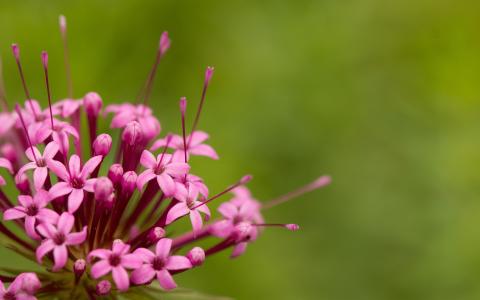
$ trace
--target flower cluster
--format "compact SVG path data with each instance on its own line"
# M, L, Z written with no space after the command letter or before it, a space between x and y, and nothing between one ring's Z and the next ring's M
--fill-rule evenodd
M0 186L16 186L7 192L0 188L0 209L3 213L0 231L12 249L46 268L47 272L35 273L2 269L0 299L35 299L41 296L63 298L94 298L124 292L131 288L140 288L155 281L166 291L177 287L174 275L202 265L209 256L221 251L232 249L232 258L241 255L249 244L259 236L261 228L268 226L282 227L293 231L299 228L296 224L268 224L262 218L262 210L323 186L329 183L329 176L323 176L308 185L269 202L262 203L254 199L245 185L252 177L248 175L213 196L202 178L192 173L190 160L199 155L214 160L219 158L216 151L207 143L208 134L197 129L207 89L212 79L213 68L207 68L200 101L191 130L187 135L185 126L187 103L185 98L180 98L181 134L166 134L162 136L160 123L147 104L158 65L171 44L167 33L162 33L155 61L139 98L136 102L104 106L102 99L96 92L87 93L82 99L73 99L69 80L69 98L52 103L48 74L48 53L41 53L49 105L45 108L30 97L20 59L20 51L17 45L12 46L26 98L24 105L16 104L14 109L9 109L3 93L0 89L4 110L0 115L2 126L0 133L0 168L5 170L0 178ZM212 218L209 203L226 194L234 195L218 207L219 217ZM173 224L188 219L192 230L182 233L171 230ZM60 25L66 57L68 58L65 19L61 16ZM98 123L111 117L109 133L100 133ZM207 237L217 241L204 249L195 244ZM15 234L14 225L26 232L24 236ZM66 59L67 78L70 78L70 68ZM2 282L10 282L6 290Z

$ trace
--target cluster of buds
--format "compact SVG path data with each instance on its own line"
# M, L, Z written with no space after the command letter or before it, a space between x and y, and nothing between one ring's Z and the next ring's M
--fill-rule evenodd
M300 226L294 224L265 223L261 211L328 184L330 180L328 176L323 176L308 185L268 202L257 201L245 186L253 177L247 175L217 194L211 195L203 179L191 172L190 160L199 155L215 160L219 158L215 150L207 144L208 134L197 129L207 90L213 76L213 68L207 67L200 101L191 129L187 134L186 125L187 99L181 98L179 103L181 130L179 135L171 133L161 136L161 124L147 105L158 65L171 44L167 32L162 33L154 64L138 99L133 103L104 106L102 98L95 92L88 93L81 99L73 99L68 60L66 21L61 16L60 27L64 44L65 64L69 89L69 98L52 103L48 71L48 53L42 52L41 58L44 70L48 104L43 110L38 102L30 97L21 63L19 48L15 43L12 48L26 97L24 105L17 104L10 110L2 89L0 95L4 110L0 115L2 126L0 133L0 166L10 178L0 176L0 185L14 184L18 193L5 193L0 187L0 210L3 215L0 230L9 248L45 267L45 272L33 273L21 270L5 270L0 276L0 299L33 299L42 296L70 299L77 298L94 299L99 296L114 296L131 288L141 288L156 280L164 291L177 287L174 275L202 265L208 257L218 252L231 250L231 256L236 257L244 253L248 244L255 241L263 227L282 227L295 232ZM209 203L227 195L233 196L218 207L219 216L212 219ZM192 229L184 233L171 230L173 224L188 217ZM111 117L109 133L98 133L98 122ZM200 248L197 242L209 238L214 241L210 247ZM24 230L24 235L15 234L15 225ZM81 126L83 119L86 124L85 129ZM5 289L3 283L10 283Z

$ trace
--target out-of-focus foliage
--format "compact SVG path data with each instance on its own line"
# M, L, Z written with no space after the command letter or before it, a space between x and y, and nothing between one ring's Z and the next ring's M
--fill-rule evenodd
M91 90L99 92L106 102L133 100L150 68L160 32L168 29L173 40L171 50L162 63L151 101L166 131L179 131L178 98L185 95L190 101L190 120L198 100L205 66L214 65L216 70L200 127L210 133L222 160L211 163L198 158L194 166L215 193L247 172L256 175L251 187L258 197L265 200L294 188L324 173L332 174L334 182L330 187L266 212L267 218L273 222L296 222L302 226L302 231L267 230L243 257L230 262L226 253L212 258L204 267L179 275L178 280L183 286L209 294L225 295L239 299L288 299L365 300L376 299L449 300L478 299L480 295L480 89L480 3L475 1L419 0L413 1L356 0L268 1L0 1L0 52L4 60L7 91L10 102L22 100L21 87L9 48L11 42L19 42L28 83L33 95L46 104L40 57L40 50L49 50L53 94L58 98L66 96L61 47L56 18L61 12L68 17L75 95L79 97ZM18 265L6 251L2 250L0 260L1 265Z

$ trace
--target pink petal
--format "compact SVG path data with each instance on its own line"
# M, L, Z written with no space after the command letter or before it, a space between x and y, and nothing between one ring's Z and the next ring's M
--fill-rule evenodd
M53 141L57 143L59 146L59 150L63 155L67 155L69 151L69 142L68 135L64 132L55 132L52 134L53 140Z
M84 179L85 180L97 167L101 162L102 160L102 156L100 155L93 157L86 162L81 172L80 177Z
M157 175L157 181L161 190L164 192L165 196L169 197L173 195L175 192L175 183L172 178L168 175L164 173Z
M191 263L189 259L183 256L170 256L168 259L166 265L165 263L165 268L169 270L175 270L188 269L192 267Z
M71 245L78 245L82 243L86 240L87 234L87 228L88 227L84 226L82 231L81 232L73 233L68 234L66 240L66 244Z
M130 269L134 269L138 268L142 265L142 261L140 257L135 254L126 254L121 257L121 265L125 268Z
M0 167L6 168L10 173L13 173L13 167L11 163L8 159L4 158L0 158Z
M53 160L48 160L47 163L48 168L60 178L65 181L69 181L70 176L66 169L66 168L61 162Z
M152 170L153 169L146 169L145 171L140 174L137 178L137 186L139 190L141 190L145 184L157 176L156 175Z
M31 238L36 240L40 240L41 238L37 233L35 229L36 222L36 218L31 216L26 216L25 221L25 230L27 235Z
M35 189L38 190L42 188L44 184L48 174L48 171L46 167L37 167L34 171L33 176Z
M134 254L138 256L143 262L148 263L152 262L155 257L155 255L149 250L145 248L139 248L134 251Z
M26 164L19 169L16 175L16 180L19 180L21 176L22 175L28 170L37 168L37 166L35 162L30 162Z
M51 223L52 224L56 224L58 221L59 216L56 212L52 210L47 208L42 208L44 209L40 209L37 215L37 217L40 221L45 222Z
M236 206L229 202L224 202L217 209L223 217L230 219L232 219L238 214L238 210Z
M144 150L142 153L140 160L140 163L145 167L150 169L154 169L157 165L157 162L154 155L149 151L148 150Z
M70 213L74 213L79 208L83 201L84 196L84 192L83 189L72 189L72 191L68 198L68 212Z
M113 242L112 248L112 252L116 254L121 255L128 253L130 249L130 245L129 245L118 239Z
M30 146L25 152L25 154L30 161L35 162L36 162L35 157L38 159L42 158L42 156L37 147L33 147L33 153L32 153L32 149ZM35 156L34 156L33 154L35 154Z
M202 227L203 223L200 213L196 210L191 210L190 213L190 218L193 230L194 233L198 232Z
M161 287L165 289L166 290L170 290L176 288L177 286L173 278L167 270L163 269L159 271L157 271L157 279Z
M159 139L153 143L152 147L151 145L151 150L154 151L160 148L160 147L164 147L166 144L166 140L164 137L163 139Z
M28 195L19 195L18 198L19 203L24 207L28 207L32 205L34 202L32 197Z
M85 191L93 193L94 191L94 186L97 179L98 178L90 178L92 179L87 179L83 187L83 188Z
M51 198L50 194L46 191L42 189L39 189L34 196L33 201L33 202L37 204L38 208L44 208L50 202Z
M189 213L190 210L188 208L185 202L180 202L178 203L172 207L170 209L167 214L166 221L166 223L167 225L171 223L177 219Z
M121 128L131 121L133 121L135 118L133 114L130 112L126 111L118 114L112 119L111 126L113 128Z
M53 224L47 223L43 223L39 225L38 225L36 229L43 237L51 239L57 232L57 230Z
M74 216L69 213L64 212L64 213L61 214L58 220L57 227L59 232L66 234L70 233L73 227L75 219Z
M16 219L23 218L26 216L25 208L23 207L18 206L18 207L11 208L6 210L3 215L3 218L6 222L8 220L12 220Z
M156 255L157 256L161 258L166 259L168 256L169 255L172 243L172 240L168 238L164 238L162 239L161 239L157 242L155 251Z
M205 203L204 205L198 206L196 209L196 210L205 214L205 220L209 220L211 214L209 209L207 205ZM196 204L197 205L201 204L201 202L197 201Z
M230 257L233 258L237 257L244 253L248 244L247 242L243 242L236 245L235 246Z
M73 177L78 177L78 176L80 173L81 168L80 163L80 159L78 155L74 154L70 157L69 164L69 172L72 178Z
M90 272L93 278L96 279L97 279L109 273L112 269L112 268L107 259L109 258L102 260L101 260L93 265Z
M54 261L54 265L52 269L53 271L57 271L61 269L66 265L68 257L68 251L66 245L61 245L63 246L55 246L54 251L53 249Z
M133 271L131 275L131 280L134 284L141 285L149 282L155 277L156 273L152 266L148 264L144 264L139 268Z
M57 153L59 149L58 145L54 142L49 142L45 148L44 152L43 157L45 160L52 159Z
M165 171L167 174L174 175L182 175L186 174L190 170L190 166L188 164L184 163L171 163L165 166Z
M209 136L206 132L200 131L196 131L194 132L188 136L187 143L188 141L190 146L195 146L200 144L205 141L209 138Z
M45 255L51 251L52 251L55 246L55 243L50 239L46 239L48 240L44 240L41 244L36 250L36 257L39 264L42 264L42 260Z
M127 271L123 268L119 266L112 268L112 276L115 283L117 287L120 291L124 291L128 290L129 286L129 279Z
M111 250L103 249L98 249L91 251L88 255L88 260L91 261L93 257L99 258L105 260L107 260L112 253L112 251Z
M216 160L219 159L218 155L214 149L210 146L205 144L201 144L194 147L189 148L189 152L193 155L196 155L209 157Z
M222 220L214 223L210 228L210 233L215 236L223 238L226 238L230 236L234 227L233 222L230 220Z
M67 194L71 193L73 189L72 188L67 182L59 182L53 186L52 187L49 191L49 193L52 199L54 199Z

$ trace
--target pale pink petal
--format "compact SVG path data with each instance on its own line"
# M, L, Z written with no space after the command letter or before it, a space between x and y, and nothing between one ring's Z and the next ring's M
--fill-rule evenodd
M42 188L48 175L48 171L46 167L37 167L34 171L33 176L35 189L38 190Z
M137 186L139 190L141 190L145 184L157 176L156 175L152 170L153 169L147 169L141 173L137 178Z
M205 141L209 138L209 136L206 132L200 131L196 131L194 132L188 136L187 143L189 140L189 145L191 146L195 146L200 144Z
M236 206L229 202L224 202L217 209L223 217L230 219L232 219L238 214L238 210Z
M103 259L105 260L101 260L93 265L91 269L91 274L94 279L97 279L109 273L112 269L112 268L107 259Z
M37 147L33 147L33 153L32 152L32 147L29 147L25 152L25 154L30 161L34 162L36 161L35 158L38 159L42 158L42 156ZM33 154L35 154L35 156L34 156Z
M182 256L170 256L167 260L166 265L165 263L165 268L169 270L175 270L188 269L192 267L190 260L186 257Z
M52 239L51 238L57 233L57 229L56 228L53 224L49 223L43 223L39 225L36 228L39 233L46 238Z
M112 252L118 255L122 255L128 253L130 249L130 245L129 245L118 239L119 240L115 240L112 246Z
M157 162L154 155L149 151L148 150L144 150L141 155L140 162L143 166L150 169L154 169L157 165Z
M90 178L92 179L87 179L83 187L83 188L85 191L93 193L94 191L94 186L97 179L98 178Z
M0 167L6 168L10 173L13 173L13 167L11 163L8 159L4 158L0 158Z
M53 271L57 271L61 269L66 265L68 257L68 251L66 246L64 245L60 245L62 246L55 246L54 251L53 249L54 261L54 265L52 269Z
M19 195L18 198L19 203L24 207L28 207L32 205L34 202L33 198L31 196L27 195Z
M88 227L84 226L82 231L81 232L73 233L68 234L66 240L66 244L69 245L78 245L82 243L86 240L87 234L87 228Z
M160 286L166 290L170 290L176 288L177 286L173 278L167 270L163 269L159 271L157 271L157 278L160 285Z
M182 175L186 174L190 170L190 166L188 164L184 163L171 163L165 166L165 171L167 174L174 175Z
M161 190L162 190L165 195L165 196L169 197L173 195L175 192L175 183L172 178L168 175L164 173L157 175L157 181Z
M149 282L155 277L156 273L152 266L148 264L144 264L139 268L133 271L131 275L131 280L134 284L141 285Z
M74 154L70 157L69 164L69 170L71 177L77 177L80 173L81 168L80 163L80 157L75 154Z
M199 206L195 209L205 214L205 220L208 221L210 217L211 214L209 209L207 205L204 204L204 205ZM197 205L201 204L202 203L197 201L196 204Z
M73 189L72 188L69 183L65 182L57 182L49 191L49 193L52 199L54 199L67 194L71 193Z
M132 112L124 111L126 112L122 112L114 116L113 120L112 118L111 127L114 128L121 128L123 127L131 121L132 121L136 118L135 117Z
M74 223L75 219L74 216L69 213L64 212L64 213L61 214L58 220L57 227L59 232L63 232L64 234L68 234L72 230Z
M41 189L38 189L33 199L33 201L37 204L38 208L42 208L46 207L49 202L50 202L51 198L50 194L45 190Z
M172 240L167 238L162 238L164 239L161 239L157 242L155 251L156 255L157 256L161 258L166 259L168 256L169 255L172 243Z
M112 253L112 251L111 250L103 249L98 249L91 251L88 255L88 260L91 261L93 257L99 258L105 260L109 259L108 258Z
M84 179L85 180L97 167L101 162L102 160L102 156L100 155L93 157L86 162L81 172L80 177Z
M37 168L37 166L35 162L29 162L20 168L16 175L16 180L18 181L23 174L28 170Z
M209 157L216 160L219 159L219 158L215 150L210 146L205 144L201 144L194 147L189 148L189 152L193 155L196 155Z
M67 172L66 168L61 162L53 160L48 160L47 163L48 168L60 178L65 181L68 181L70 177L68 172Z
M54 142L49 142L45 148L43 158L47 160L49 159L53 159L53 158L57 153L59 149L58 145Z
M164 137L163 139L159 139L153 143L152 147L151 145L151 150L154 151L160 148L160 147L164 147L166 144L166 140Z
M198 232L202 227L203 223L202 218L200 214L197 210L191 210L190 213L190 218L193 230L194 233Z
M59 151L64 155L67 155L69 151L69 140L68 136L65 132L61 131L62 132L54 132L52 135L54 143L55 141L59 147Z
M18 207L11 208L6 210L3 215L3 219L7 221L8 220L12 220L16 219L23 218L26 216L25 208L23 207L18 206Z
M35 228L36 222L36 218L31 216L26 216L25 219L25 230L27 235L31 238L37 240L41 239L41 238L37 233Z
M50 239L45 239L41 244L36 250L36 257L39 264L42 264L42 260L45 255L51 251L52 251L55 246L55 243Z
M84 192L83 189L72 189L72 191L68 198L68 212L70 213L74 213L79 208L83 201L84 196Z
M151 251L145 248L139 248L134 251L134 254L138 256L143 262L148 263L152 262L155 256Z
M52 210L47 208L42 208L44 209L40 209L37 215L37 218L43 222L47 222L52 224L56 224L58 220L59 216L56 212Z
M247 245L249 243L245 242L243 242L234 246L234 248L230 257L233 258L237 257L241 255L246 251Z
M167 214L166 221L166 223L167 225L171 223L177 219L189 213L189 211L190 211L185 202L182 202L178 203L172 207L170 209Z
M134 269L138 268L142 265L142 261L140 257L135 254L126 254L121 257L121 265L125 268L130 269Z
M112 269L112 276L115 283L117 287L120 291L124 291L128 290L129 286L129 279L127 271L122 267L118 266Z

